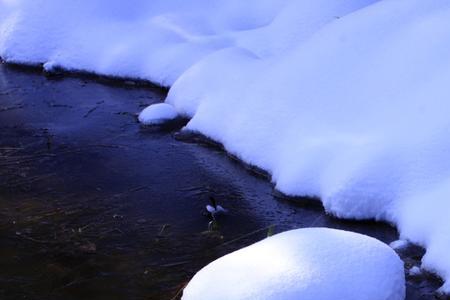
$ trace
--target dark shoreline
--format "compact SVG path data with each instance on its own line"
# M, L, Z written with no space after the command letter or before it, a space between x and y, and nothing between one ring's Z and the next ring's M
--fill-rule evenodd
M53 71L49 72L45 71L42 63L36 64L28 64L13 62L7 62L0 57L0 63L12 69L15 69L24 72L28 72L37 74L39 73L51 79L75 78L94 81L100 83L113 86L127 86L140 88L157 89L167 93L170 87L165 87L148 80L131 77L123 77L108 75L104 75L82 70L72 70L57 68Z

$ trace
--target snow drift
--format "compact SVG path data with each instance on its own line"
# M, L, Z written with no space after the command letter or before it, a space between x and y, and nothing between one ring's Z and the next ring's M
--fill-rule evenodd
M393 250L378 240L360 234L324 228L309 228L289 231L274 236L220 258L206 266L195 275L184 290L182 300L215 300L249 300L253 299L266 300L324 300L329 299L364 300L403 300L405 296L405 286L403 262Z
M187 69L206 56L220 49L231 47L244 47L261 56L269 56L293 45L304 36L310 34L318 27L330 19L372 2L367 0L338 1L334 4L327 0L311 1L277 0L210 0L193 0L189 1L177 0L131 0L126 3L120 0L95 0L82 3L76 0L0 0L0 55L7 61L20 63L35 64L45 63L46 68L62 67L73 70L81 70L109 75L147 79L164 86L170 86Z
M450 258L446 254L450 248L450 145L448 137L450 130L450 86L447 81L450 76L450 3L446 0L301 0L192 0L121 1L96 0L81 4L74 0L0 0L0 55L5 61L34 64L44 64L45 68L61 67L117 76L130 76L149 80L171 88L167 100L181 114L192 118L186 129L200 132L224 144L225 148L247 162L265 169L270 173L277 188L287 194L320 196L327 212L343 218L386 220L397 225L402 238L424 246L427 250L422 267L438 273L446 280L443 291L450 292Z

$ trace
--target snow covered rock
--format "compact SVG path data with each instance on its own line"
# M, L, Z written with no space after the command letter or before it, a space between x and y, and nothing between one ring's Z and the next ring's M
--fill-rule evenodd
M404 240L401 239L394 241L389 244L390 247L395 250L400 250L408 247L409 243L407 240Z
M160 124L166 121L170 120L175 119L178 115L175 109L172 105L165 103L159 103L151 105L146 108L139 114L138 118L140 122L146 125L153 125Z
M308 228L284 232L222 257L206 266L195 275L183 292L182 300L200 300L204 299L229 300L257 299L262 300L287 300L291 299L314 300L342 299L351 300L402 300L405 296L404 270L402 261L390 247L373 238L356 233L324 228Z
M417 266L413 266L410 270L409 268L408 274L411 276L418 276L422 274L422 270Z

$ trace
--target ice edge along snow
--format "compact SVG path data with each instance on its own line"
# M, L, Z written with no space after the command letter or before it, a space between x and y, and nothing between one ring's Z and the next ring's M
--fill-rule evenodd
M125 6L120 0L94 0L82 5L76 0L0 0L0 56L7 61L25 63L44 63L48 66L82 70L108 75L146 79L164 86L171 86L167 101L182 115L192 117L186 129L198 131L223 144L227 150L245 161L268 171L277 188L286 194L319 196L328 212L344 218L385 220L397 225L402 238L427 248L421 267L439 274L446 280L443 291L450 292L450 260L447 255L450 244L450 222L447 216L450 209L450 160L448 136L450 129L448 97L450 92L446 79L450 77L450 26L450 2L442 0L380 0L331 1L327 0L266 0L230 1L133 0Z

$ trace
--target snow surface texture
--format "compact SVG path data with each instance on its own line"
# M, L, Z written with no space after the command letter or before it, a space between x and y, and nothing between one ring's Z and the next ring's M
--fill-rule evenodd
M174 119L177 117L177 113L175 109L172 105L165 103L159 103L151 105L146 108L139 114L138 119L140 122L146 125L152 125L164 123L166 121Z
M360 234L325 228L309 228L289 231L279 234L227 255L211 263L198 272L189 283L183 293L182 300L200 300L204 299L233 300L257 299L262 300L288 300L292 299L313 300L343 299L350 300L403 300L405 296L405 288L403 263L392 249L378 240Z
M95 0L82 2L74 0L0 0L0 57L11 62L43 64L49 69L57 67L95 72L108 75L136 77L171 87L167 101L181 114L192 118L186 129L198 131L223 144L227 150L249 163L267 170L278 189L290 195L313 195L321 198L327 212L343 218L386 220L397 225L403 239L422 245L427 249L421 266L442 276L446 282L442 290L450 293L450 218L450 143L448 139L450 131L450 86L447 81L450 76L450 2L446 0L332 0L129 0Z

